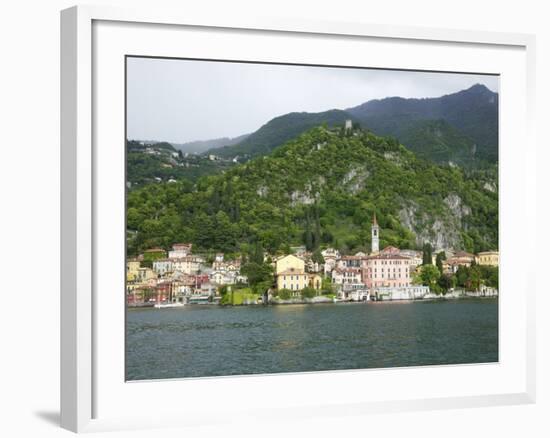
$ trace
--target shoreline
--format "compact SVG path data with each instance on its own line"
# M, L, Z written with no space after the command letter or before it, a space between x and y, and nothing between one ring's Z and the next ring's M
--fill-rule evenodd
M182 308L189 306L196 307L205 307L209 306L224 307L247 307L251 306L255 307L264 306L306 305L333 304L362 304L366 305L370 304L391 303L404 303L423 302L446 301L473 300L480 300L499 299L498 295L484 296L453 295L449 296L441 295L415 299L392 299L353 301L355 300L338 300L326 299L322 300L308 299L276 300L272 300L267 303L259 302L251 302L239 304L225 304L211 303L207 305L193 303L189 304L185 304ZM128 305L125 307L129 310L142 309L146 308L155 310L154 303L142 305ZM158 310L165 310L163 309L155 309Z

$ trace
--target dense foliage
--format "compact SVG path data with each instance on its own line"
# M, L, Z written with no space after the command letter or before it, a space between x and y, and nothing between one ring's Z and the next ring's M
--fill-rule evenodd
M258 244L271 253L288 252L291 245L306 244L311 250L330 245L346 252L369 249L371 216L376 212L381 231L381 247L392 245L402 248L420 248L424 242L431 242L434 247L443 240L456 249L478 251L498 248L498 205L496 171L490 170L465 172L459 168L436 165L418 158L392 138L380 138L369 132L356 130L352 133L317 126L270 154L233 167L222 174L200 178L194 185L183 179L175 183L151 184L129 193L127 218L128 236L128 253L132 255L152 246L168 247L176 241L191 241L196 249L248 254Z
M478 265L473 262L471 266L459 266L457 272L452 274L444 273L436 266L429 264L425 264L420 267L418 274L415 274L413 281L418 284L422 284L430 287L430 290L436 293L445 293L457 287L469 291L478 291L482 285L499 290L499 271L497 266Z
M498 161L498 94L491 91L482 85L478 84L466 90L436 98L412 99L407 99L396 97L370 101L356 107L345 110L378 135L391 135L396 137L408 147L413 147L417 129L422 129L424 121L444 121L459 132L464 138L454 145L459 149L464 149L464 142L476 145L476 159L494 163ZM431 140L436 144L424 143L426 154L438 144L437 139L431 136ZM440 135L450 134L453 138L458 135L445 128L440 130ZM414 146L417 150L423 144L418 144ZM430 136L425 139L430 141Z
M184 178L193 181L202 176L219 173L235 164L228 161L213 161L206 157L198 155L191 155L185 156L168 143L158 143L143 145L135 141L127 141L127 173L126 178L131 188L137 187L152 183Z
M331 110L325 112L317 113L295 112L276 117L261 127L255 132L246 137L243 141L235 145L213 149L207 152L224 157L233 157L237 156L252 157L269 154L272 150L281 145L294 138L313 127L323 124L330 126L343 125L346 120L352 118L349 113L339 110Z

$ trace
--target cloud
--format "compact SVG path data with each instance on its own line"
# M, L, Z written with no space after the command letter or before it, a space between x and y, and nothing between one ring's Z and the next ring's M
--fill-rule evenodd
M349 68L343 68L183 60L178 59L128 58L127 73L127 119L128 137L132 139L163 140L178 143L195 140L235 136L254 131L276 116L297 111L318 112L336 108L343 109L358 105L369 100L393 96L410 97L435 97L456 92L478 83L484 84L493 91L498 91L498 77L489 75Z

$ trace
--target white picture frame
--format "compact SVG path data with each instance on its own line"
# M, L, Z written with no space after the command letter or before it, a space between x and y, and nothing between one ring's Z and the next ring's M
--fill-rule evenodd
M132 409L131 399L170 399L183 388L203 400L214 396L223 401L260 397L259 387L278 403L277 412L294 417L337 415L364 415L370 412L395 412L409 410L533 403L535 399L535 270L513 254L520 249L534 249L534 231L518 239L508 232L520 222L535 231L535 144L532 124L534 107L534 35L377 25L361 23L313 22L302 20L245 17L228 23L223 17L190 15L186 12L151 9L139 11L95 6L77 6L61 12L61 426L74 432L197 424L211 421L198 411L191 417L149 411L145 416ZM124 188L114 190L112 199L105 189L107 185L122 178L115 160L105 161L105 151L97 148L109 129L102 121L107 119L116 125L120 117L120 65L113 66L114 76L110 75L110 58L120 60L120 53L138 54L164 47L165 55L179 46L162 38L179 38L178 29L200 33L201 38L217 32L233 32L236 38L250 40L262 38L307 40L313 49L332 37L336 43L403 45L425 51L426 55L445 52L451 46L464 51L465 59L444 60L445 56L427 56L419 61L402 61L426 70L447 70L453 66L481 63L496 65L477 71L503 74L501 94L505 100L499 122L504 125L518 115L517 126L501 133L502 157L500 199L506 200L500 208L503 265L516 268L501 278L521 291L514 299L502 292L500 316L501 350L510 352L493 369L464 366L344 372L300 373L291 375L196 379L155 382L125 383L119 372L124 352L117 350L124 335L120 330L123 314L118 313L123 300L105 310L110 297L97 298L118 270L124 275L123 263L100 256L110 242L102 216L101 203L115 207ZM459 380L479 371L488 375L481 378L479 392L459 385L447 393L444 385L424 393L412 383L405 392L405 383L432 379L434 383L448 381L450 376ZM216 422L234 421L236 412L240 420L265 418L265 411L235 404L234 409L217 417ZM295 403L286 409L284 395L276 389L298 388ZM479 53L466 61L466 51L479 49L496 54L494 60L480 59ZM345 389L368 383L374 395L352 394ZM508 138L524 140L519 152L507 147ZM109 90L112 99L107 110L103 96L99 90ZM383 382L389 379L396 383L384 396ZM123 143L116 126L109 135ZM516 114L509 113L507 103L514 103ZM111 272L104 266L113 260L115 266ZM132 38L122 38L120 32L131 32ZM132 52L127 52L126 39L132 42ZM224 53L224 47L218 47L210 53ZM195 46L194 54L207 49ZM147 30L147 42L139 36ZM317 391L321 377L324 390ZM448 63L446 68L436 68L444 62ZM107 339L106 331L110 331L113 339ZM250 48L250 60L256 56ZM121 218L117 212L114 223Z

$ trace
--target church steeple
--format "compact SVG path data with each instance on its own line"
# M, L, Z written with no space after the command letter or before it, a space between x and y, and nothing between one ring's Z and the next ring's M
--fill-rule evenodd
M376 213L374 213L372 222L371 233L371 253L375 253L379 252L379 228L376 217Z

